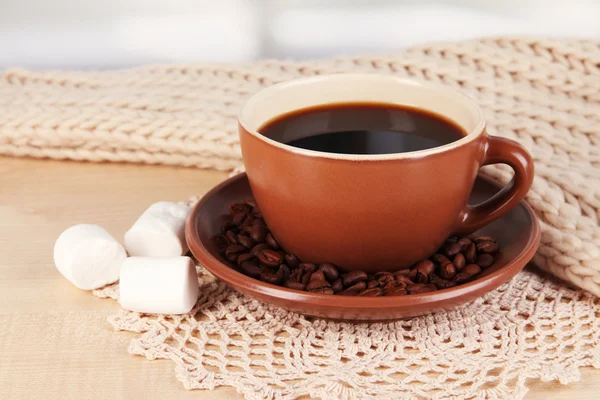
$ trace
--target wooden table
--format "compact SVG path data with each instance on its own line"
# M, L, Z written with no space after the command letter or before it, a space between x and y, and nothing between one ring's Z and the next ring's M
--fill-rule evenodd
M181 200L195 194L201 194L225 178L226 173L180 168L116 164L99 164L6 158L0 157L0 399L44 399L48 398L165 399L193 398L198 399L241 399L232 389L225 388L210 392L185 390L175 378L172 362L163 360L149 362L144 358L128 354L127 347L134 334L114 331L105 318L120 308L115 301L98 299L90 293L76 289L59 274L53 265L52 252L54 241L64 228L77 223L98 223L119 239L148 205L159 200ZM565 386L555 383L531 382L528 399L600 399L600 371L584 368L581 383Z

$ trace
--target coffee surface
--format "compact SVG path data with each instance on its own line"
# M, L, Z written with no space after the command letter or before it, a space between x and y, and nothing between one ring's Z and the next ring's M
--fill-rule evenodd
M389 104L367 103L349 103L347 104L331 104L303 109L282 115L268 122L259 129L260 133L276 141L300 148L322 152L352 154L385 154L409 152L438 147L460 139L467 134L460 126L442 116L420 109Z

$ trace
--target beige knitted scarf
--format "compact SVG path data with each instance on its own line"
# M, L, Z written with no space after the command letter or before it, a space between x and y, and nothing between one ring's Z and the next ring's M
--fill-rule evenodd
M527 199L540 218L543 241L533 261L539 268L600 296L600 43L591 41L524 39L510 38L427 45L384 56L298 62L266 61L243 65L156 66L105 72L35 72L12 69L0 74L0 154L79 160L144 162L231 170L241 165L235 118L242 101L254 92L275 82L307 75L352 71L391 74L438 82L460 90L474 98L485 110L490 133L515 139L529 149L535 159L536 177ZM449 311L400 322L357 325L310 319L253 301L210 279L203 268L199 267L203 292L195 309L187 316L148 316L123 311L110 319L115 328L142 333L130 346L130 351L151 358L168 358L175 362L177 375L187 388L234 387L249 398L294 398L305 395L324 398L398 398L401 394L426 398L522 398L529 378L554 379L567 383L578 379L577 367L588 365L600 367L600 304L597 298L581 291L569 289L539 274L525 272L497 290L472 303ZM486 167L486 172L504 184L512 174L507 166ZM95 293L116 299L118 284Z

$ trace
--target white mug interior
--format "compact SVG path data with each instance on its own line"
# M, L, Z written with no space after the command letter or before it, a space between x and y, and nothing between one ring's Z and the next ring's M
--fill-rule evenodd
M485 123L481 109L472 99L457 91L440 85L387 75L373 74L336 74L316 76L287 81L276 84L262 90L250 97L243 105L239 115L239 123L249 133L276 146L285 148L290 151L305 153L321 153L308 150L295 148L272 140L258 133L261 127L280 116L295 111L322 105L357 103L382 103L426 110L444 117L459 125L467 134L464 138L446 145L416 152L396 154L395 156L405 156L423 152L438 152L460 145L473 139L484 131ZM333 158L384 158L390 158L395 155L364 155L326 153Z

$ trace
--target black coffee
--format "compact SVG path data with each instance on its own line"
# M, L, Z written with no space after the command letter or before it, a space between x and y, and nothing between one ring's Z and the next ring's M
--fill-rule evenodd
M352 154L384 154L408 152L432 148L453 142L465 136L466 132L455 123L439 115L419 109L388 104L368 103L350 103L320 106L298 110L281 116L268 122L259 129L260 133L276 141L300 148L324 152Z

